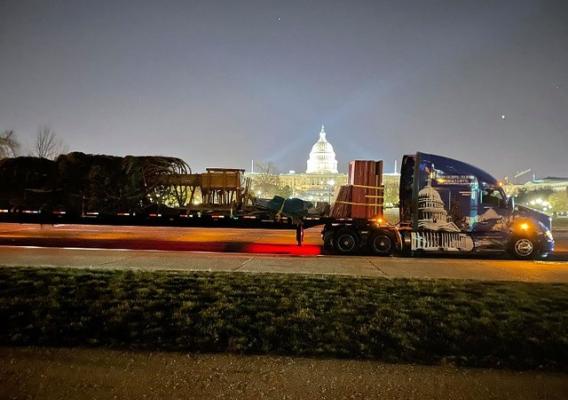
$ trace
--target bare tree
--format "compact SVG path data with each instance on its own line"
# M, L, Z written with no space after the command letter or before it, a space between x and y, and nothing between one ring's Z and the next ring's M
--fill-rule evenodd
M280 178L276 167L272 162L260 163L256 162L255 165L256 172L252 177L252 188L257 196L271 197L279 193L280 187Z
M0 158L15 157L20 146L19 142L16 140L15 135L13 130L7 130L0 134Z
M35 144L34 145L32 150L32 154L37 157L52 159L65 152L65 147L62 141L57 137L56 133L52 131L49 127L44 126L39 129Z

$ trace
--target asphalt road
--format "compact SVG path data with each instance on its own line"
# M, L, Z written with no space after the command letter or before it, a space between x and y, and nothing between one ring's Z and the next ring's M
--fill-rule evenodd
M269 229L209 228L181 227L118 226L100 225L52 225L0 223L0 245L55 247L149 250L220 252L235 252L256 254L321 255L321 226L305 230L304 243L302 247L295 246L295 230ZM556 250L552 260L568 261L568 231L556 232Z
M227 252L303 255L320 255L321 249L320 227L306 230L304 246L300 247L296 246L294 230L266 229L156 227L140 226L76 225L49 225L0 223L0 245L56 247L155 250L180 251Z
M294 245L295 233L287 230L189 228L68 225L0 224L0 265L13 266L36 266L155 269L164 270L266 272L326 274L337 274L384 277L388 278L401 277L531 281L536 282L568 282L568 261L519 261L515 260L467 258L419 258L354 256L350 257L321 255L319 229L315 228L306 231L304 247Z
M294 231L279 230L206 229L200 228L79 226L44 226L28 224L0 224L0 265L11 266L34 266L92 268L125 268L193 271L225 271L356 275L392 278L399 277L472 279L487 280L508 280L538 282L568 282L568 263L564 257L559 257L553 261L523 261L499 259L459 258L420 258L353 256L321 256L319 232L318 228L306 230L306 244L300 248L294 245ZM561 249L565 248L568 237L568 232L562 234Z

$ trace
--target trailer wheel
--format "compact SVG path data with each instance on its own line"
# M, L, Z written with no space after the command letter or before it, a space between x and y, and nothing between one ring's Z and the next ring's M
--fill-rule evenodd
M355 233L349 230L345 230L338 232L335 238L334 242L335 248L339 253L344 254L353 254L357 248L358 239Z
M518 259L534 259L537 255L537 247L535 241L531 238L524 236L514 237L511 242L510 251L513 256Z
M323 230L322 234L323 244L323 249L327 251L329 251L333 250L334 246L334 236L332 231Z
M393 241L391 237L383 233L377 233L371 237L369 242L369 246L373 254L380 256L389 256L393 253L394 245Z

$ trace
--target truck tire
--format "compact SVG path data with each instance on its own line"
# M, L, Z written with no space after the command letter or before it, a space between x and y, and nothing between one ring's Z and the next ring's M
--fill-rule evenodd
M381 256L389 256L393 254L394 248L394 242L390 236L382 232L378 232L371 237L369 241L369 247L371 251L374 255Z
M533 238L528 237L524 236L519 236L512 239L509 250L512 256L518 259L533 259L538 256L537 245Z
M407 232L402 232L401 235L400 251L403 256L410 256L412 255L411 242L411 233Z
M333 250L334 246L334 236L333 232L329 231L324 231L323 235L323 248L325 251L329 251Z
M353 231L349 230L340 230L336 235L334 241L334 248L341 254L353 254L356 250L358 246L358 240L357 236Z

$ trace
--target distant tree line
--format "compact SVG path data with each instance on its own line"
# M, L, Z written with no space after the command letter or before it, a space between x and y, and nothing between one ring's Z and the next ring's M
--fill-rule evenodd
M10 130L6 130L0 134L0 158L15 157L18 153L20 145L15 136L14 131Z
M568 211L568 189L565 191L554 192L552 195L550 195L548 200L550 203L554 212L564 212Z
M6 130L0 133L0 159L25 155L49 159L54 159L61 154L67 152L67 149L63 142L52 129L47 126L42 126L39 128L34 142L25 154L21 154L20 151L22 147L21 144L13 130Z
M265 198L270 198L274 196L280 196L286 198L292 197L292 188L287 185L283 185L280 180L279 173L274 164L270 162L256 162L255 167L256 172L252 177L252 188L255 196Z

